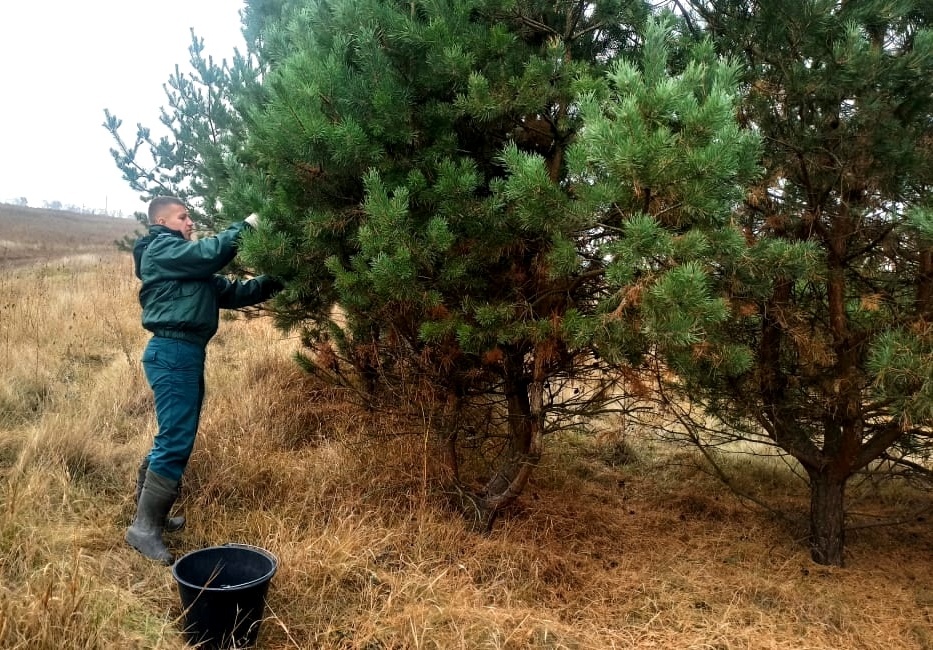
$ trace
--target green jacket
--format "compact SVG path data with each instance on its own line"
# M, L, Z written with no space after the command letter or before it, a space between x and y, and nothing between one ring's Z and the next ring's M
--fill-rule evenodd
M186 241L181 233L160 225L150 225L149 233L136 241L133 251L136 275L142 282L139 298L142 309L142 326L155 335L184 340L204 346L217 331L220 308L238 308L257 304L271 297L280 287L278 282L265 275L248 280L232 281L218 273L236 256L239 237L250 226L239 221L215 236L195 241Z

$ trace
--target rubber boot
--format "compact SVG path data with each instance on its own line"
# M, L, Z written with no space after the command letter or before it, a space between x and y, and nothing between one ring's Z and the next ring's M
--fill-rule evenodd
M177 497L177 482L148 471L139 498L135 520L127 530L125 537L126 542L146 557L170 566L174 559L162 539L166 518Z
M142 461L138 469L135 498L136 503L138 503L148 469L149 465L149 459L147 455ZM173 533L182 530L186 524L186 520L184 516L177 516L175 517L167 517L164 528L164 533Z

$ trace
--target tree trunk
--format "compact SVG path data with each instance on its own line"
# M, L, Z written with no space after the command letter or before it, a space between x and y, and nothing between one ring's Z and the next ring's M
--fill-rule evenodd
M811 556L814 562L824 565L844 566L845 531L844 496L846 478L838 478L827 471L809 471L811 497L810 520L810 540Z
M521 494L540 458L540 441L541 429L530 407L529 390L533 395L538 387L537 383L532 383L521 393L512 394L508 396L509 443L495 473L485 485L483 505L488 519L483 524L488 530L499 510L510 504Z
M460 478L459 458L457 450L458 422L461 404L459 399L453 391L449 390L441 416L442 420L443 444L441 457L444 485L450 487L459 484Z
M493 474L487 482L481 495L477 495L473 502L476 519L473 523L474 528L486 531L490 530L498 513L514 501L521 494L540 458L544 420L543 405L544 382L541 377L530 378L523 373L522 353L516 350L506 358L505 388L508 417L508 443L501 456Z

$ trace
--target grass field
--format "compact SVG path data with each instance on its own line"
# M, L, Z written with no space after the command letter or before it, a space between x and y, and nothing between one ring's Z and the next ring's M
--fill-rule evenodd
M751 458L730 465L744 487L767 491L790 519L746 506L709 476L692 452L661 447L648 428L609 431L595 439L571 433L549 440L544 460L518 505L486 536L468 533L461 517L443 506L426 453L432 439L425 423L357 409L338 391L301 374L290 359L295 345L262 318L225 318L208 354L208 392L197 446L185 478L180 506L190 525L168 539L176 554L231 541L263 546L280 558L257 647L368 649L680 648L713 649L929 649L933 647L933 536L929 521L917 516L902 524L850 532L846 569L813 565L803 538L807 504L804 489L782 465ZM123 534L135 511L131 491L137 465L155 430L151 397L138 360L147 337L138 324L137 288L128 254L108 251L75 232L66 259L51 258L6 269L0 281L0 648L63 650L99 648L182 649L180 601L170 569L153 564L123 544ZM902 486L861 484L850 490L850 508L911 513L931 506L931 496ZM16 244L52 238L32 235L20 230Z
M0 269L36 262L47 262L69 256L108 253L114 251L114 242L142 230L141 224L130 218L118 218L0 204Z

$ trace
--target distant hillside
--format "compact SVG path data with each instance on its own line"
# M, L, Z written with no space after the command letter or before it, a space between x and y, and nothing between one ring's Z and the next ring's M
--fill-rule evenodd
M0 204L0 268L53 260L65 256L111 252L117 250L115 242L142 232L143 228L135 219L104 216Z

